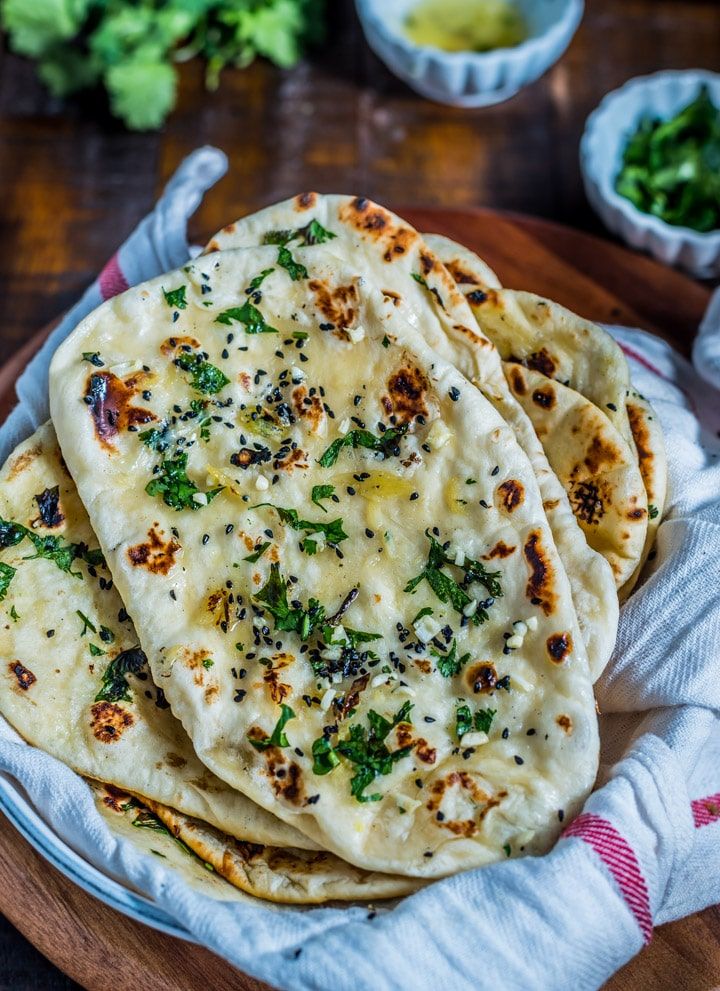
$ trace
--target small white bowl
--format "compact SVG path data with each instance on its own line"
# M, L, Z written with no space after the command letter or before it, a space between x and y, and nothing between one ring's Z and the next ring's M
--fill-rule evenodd
M356 7L368 44L383 62L400 78L422 95L438 102L461 107L484 107L501 102L513 96L524 86L536 80L563 55L576 31L584 11L584 0L516 0L530 28L530 35L526 41L512 48L496 49L486 53L464 52L447 52L437 48L413 44L403 32L404 20L419 0L356 0Z
M631 80L619 89L608 94L588 119L581 143L580 158L586 192L591 203L608 227L635 248L645 250L664 263L682 268L698 278L720 277L720 230L704 233L669 224L659 218L641 211L629 200L619 195L614 188L626 145L643 117L671 118L697 96L701 84L707 84L715 104L720 106L720 74L699 70L666 71Z

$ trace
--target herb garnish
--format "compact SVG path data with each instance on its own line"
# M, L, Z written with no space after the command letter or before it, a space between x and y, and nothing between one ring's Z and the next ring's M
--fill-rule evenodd
M380 453L386 459L392 456L399 456L400 452L399 440L407 433L410 424L404 424L397 428L389 428L378 437L364 429L351 429L345 436L335 439L318 461L321 467L327 468L331 467L337 462L340 452L344 447L363 448Z
M139 433L138 437L147 447L160 453L164 452L169 447L171 442L169 436L169 425L167 421L163 421L159 426Z
M389 751L384 741L395 726L408 722L413 703L407 701L390 721L373 710L368 711L369 732L364 726L356 724L350 727L348 737L336 744L334 748L323 738L314 742L312 750L314 759L313 769L315 773L326 774L338 765L337 754L357 765L351 781L351 793L358 802L380 801L383 797L380 793L364 794L365 790L378 776L387 775L391 772L394 764L412 751L412 744L393 751Z
M291 241L300 239L302 246L310 246L323 243L336 238L336 234L326 229L316 220L312 220L309 224L302 228L291 230L283 230L269 231L264 235L262 243L266 245L272 244L281 246L285 246Z
M174 458L162 461L157 474L145 487L146 493L151 496L161 495L166 505L178 511L185 509L197 510L211 502L222 490L223 486L201 493L193 481L189 479L186 471L188 456L185 452L177 454ZM203 501L199 501L194 497L197 493L203 497Z
M412 278L426 289L430 289L426 280L423 276L417 273L412 273Z
M183 370L191 373L190 385L196 390L204 394L214 395L226 386L230 381L221 370L206 360L199 354L181 353L173 362Z
M0 549L13 547L27 537L35 547L36 554L26 556L23 560L47 559L52 561L60 570L82 579L82 572L72 570L72 564L77 559L82 559L90 566L103 566L105 561L100 549L90 550L85 543L66 543L58 536L38 534L20 524L0 519Z
M7 594L11 582L17 570L11 566L0 561L0 601L4 600Z
M648 513L649 519L653 520L657 518L659 514L658 508L652 504L648 504Z
M13 604L10 609L10 616L14 622L18 622L21 618L16 609L15 605ZM1 567L0 569L0 575L1 573Z
M308 278L308 272L305 266L296 262L288 248L281 246L278 252L278 264L287 271L293 281L297 281Z
M319 500L331 498L334 494L336 488L330 484L325 485L319 485L313 486L311 494L311 501L327 514L327 510Z
M147 657L140 647L136 646L120 653L109 663L103 675L101 688L94 701L106 701L114 703L120 701L132 702L132 696L127 678L127 673L138 674L147 663Z
M443 654L433 649L429 651L437 660L437 670L443 677L448 678L452 677L458 674L471 658L471 653L466 653L458 658L457 644L457 640L453 639L450 650L447 654Z
M285 733L284 728L288 721L296 717L292 708L283 703L281 706L281 714L272 732L271 736L263 739L255 739L249 736L248 737L251 744L256 750L263 751L272 747L285 748L290 746L289 742Z
M450 602L455 610L462 614L472 600L465 590L471 583L478 582L486 588L491 598L479 604L470 618L476 626L489 620L487 609L495 598L501 597L503 593L499 580L500 572L488 572L481 563L465 556L461 565L456 565L455 558L449 556L445 548L426 529L426 534L431 544L428 560L422 572L408 582L404 589L405 593L413 593L423 580L426 580L440 601L444 603ZM456 567L464 572L462 586L445 572L441 570L444 565Z
M82 352L82 360L90 363L96 367L103 367L105 363L101 358L99 352Z
M177 309L184 309L187 307L186 292L186 286L182 285L176 289L170 291L162 290L166 302L169 307Z
M278 507L270 503L261 503L251 508L256 509L265 506L272 508L279 514L281 521L296 531L303 531L310 536L319 533L324 534L327 543L330 547L335 547L349 536L343 530L341 517L326 523L316 522L300 519L297 510ZM307 536L300 541L300 549L309 555L314 555L317 551L317 541Z
M258 276L254 277L250 283L247 292L251 293L257 290L268 276L274 272L274 268L267 268L261 272Z
M271 545L270 541L262 543L250 554L243 558L243 561L255 563L259 560Z
M325 610L318 600L311 598L306 609L289 605L287 595L288 584L281 574L277 562L271 565L270 575L266 584L253 596L264 605L274 618L276 630L298 633L302 640L307 640L311 633L325 622Z
M215 322L226 325L231 325L233 320L245 324L245 334L278 333L277 329L267 324L260 310L248 301L241 306L228 309L217 316Z
M99 647L91 642L89 645L89 650L91 655L96 657L106 655L107 652L103 650Z
M97 633L97 629L90 619L83 613L79 610L76 610L76 614L80 619L82 621L83 625L80 635L82 638L89 629L92 633Z
M469 706L464 704L457 707L456 712L456 731L457 739L460 741L464 735L474 729L478 731L488 733L490 729L492 722L496 714L496 710L490 709L482 709L477 711L473 717Z

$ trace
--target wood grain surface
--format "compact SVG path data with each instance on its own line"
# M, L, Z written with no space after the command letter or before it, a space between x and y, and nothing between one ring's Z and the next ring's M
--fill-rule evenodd
M460 238L488 261L506 285L527 288L557 299L586 317L605 322L628 323L658 333L686 352L710 294L708 290L677 274L601 239L539 220L483 211L414 210L404 210L404 215L419 228ZM0 820L0 911L67 975L91 991L192 991L226 988L241 991L259 991L265 986L239 973L206 950L154 932L104 906L72 884L40 858L5 820ZM710 991L720 986L720 908L714 907L688 919L658 928L651 944L609 982L604 991ZM15 378L46 333L42 332L0 370L0 410L7 410Z

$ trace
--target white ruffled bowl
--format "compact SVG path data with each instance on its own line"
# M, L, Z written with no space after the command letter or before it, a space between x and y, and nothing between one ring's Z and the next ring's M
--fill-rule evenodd
M586 192L591 203L609 229L620 236L634 248L645 250L664 263L682 268L698 278L720 277L720 230L704 233L669 224L659 218L641 211L632 202L618 194L614 187L626 145L642 118L647 116L669 119L695 98L702 83L707 84L715 104L720 106L720 74L699 70L666 71L631 80L619 89L608 94L588 119L581 143L580 160Z
M513 96L524 86L536 80L563 55L576 31L584 11L584 0L516 0L531 30L528 39L517 46L483 53L465 52L448 52L429 46L418 46L409 40L403 30L404 20L419 0L356 0L356 7L368 44L383 62L400 78L422 95L438 102L461 107L484 107L501 102Z

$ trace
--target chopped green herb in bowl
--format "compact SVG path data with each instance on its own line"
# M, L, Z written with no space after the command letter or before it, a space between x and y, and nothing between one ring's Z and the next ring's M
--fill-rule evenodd
M720 229L720 107L715 104L706 85L702 85L696 98L669 120L644 117L625 147L621 168L615 183L616 191L643 212L655 216L671 225L685 227L704 233Z

